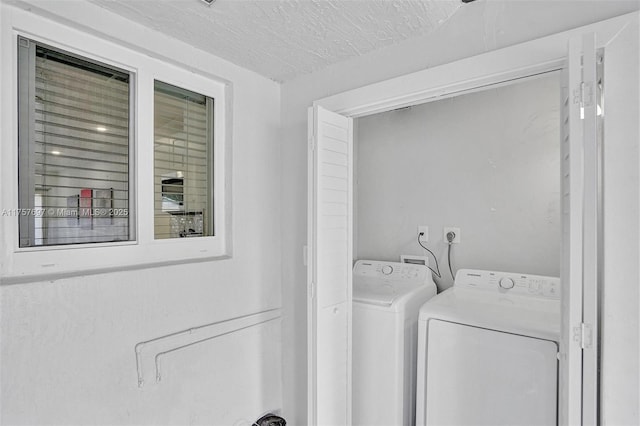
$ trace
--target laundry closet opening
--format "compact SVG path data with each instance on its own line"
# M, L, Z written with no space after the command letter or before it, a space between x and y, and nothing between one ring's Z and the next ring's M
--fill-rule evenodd
M460 242L451 246L451 270L465 268L559 276L561 263L560 94L561 74L555 71L431 102L354 119L354 259L400 261L400 255L428 256L431 268L440 272L442 278L434 277L440 292L453 284L448 262L448 244L443 232L444 227L460 228ZM428 226L428 234L421 242L433 252L438 261L418 244L418 226Z

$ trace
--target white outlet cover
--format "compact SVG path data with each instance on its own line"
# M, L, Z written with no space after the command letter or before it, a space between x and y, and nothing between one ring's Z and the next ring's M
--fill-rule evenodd
M447 235L450 232L454 232L455 236L452 242L453 243L460 243L461 239L461 232L460 228L454 227L444 227L443 232L443 241L448 244Z

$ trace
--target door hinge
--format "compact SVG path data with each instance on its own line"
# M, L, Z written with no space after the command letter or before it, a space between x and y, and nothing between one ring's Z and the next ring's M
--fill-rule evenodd
M313 136L309 138L309 148L311 151L315 151L316 144L314 136Z
M581 82L581 97L583 107L589 107L593 105L594 101L594 82Z
M580 345L581 349L588 349L592 347L593 334L592 330L592 326L589 324L582 323L578 326L574 327L573 332L574 330L573 340Z
M573 100L574 104L578 104L582 107L588 107L593 105L594 101L594 82L580 82L579 88L575 89L573 93Z
M582 106L582 87L583 83L580 83L578 87L573 90L573 94L572 98L574 104L578 104Z
M313 301L314 300L316 295L315 296L316 286L314 282L311 282L309 291L310 297Z

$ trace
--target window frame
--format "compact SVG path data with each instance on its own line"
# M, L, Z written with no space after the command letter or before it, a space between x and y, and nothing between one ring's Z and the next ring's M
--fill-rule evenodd
M22 10L11 8L9 13L3 14L0 32L0 55L3 65L0 76L2 98L0 102L1 120L0 137L7 142L0 145L0 175L4 188L0 197L3 212L0 216L2 248L0 263L0 279L3 284L35 281L58 277L93 274L112 271L231 258L231 144L232 84L202 68L207 64L197 58L190 64L174 64L169 57L149 54L135 48L117 43ZM130 209L136 213L132 223L133 241L30 247L19 248L19 218L14 213L18 208L18 35L27 38L43 45L126 71L131 73L131 98L133 119L130 124L131 168ZM154 203L153 180L154 162L153 89L155 79L206 95L214 99L214 224L216 236L155 240L153 225ZM10 7L2 4L3 12Z
M154 110L155 80L200 94L213 100L213 115L212 152L208 155L213 157L212 167L213 171L212 175L213 185L209 190L213 206L213 228L216 232L211 236L204 236L196 238L179 238L155 239L154 221L151 219L151 238L154 244L163 245L172 243L182 247L190 245L192 241L207 240L214 244L219 240L223 240L227 231L225 209L226 202L225 195L225 179L227 175L225 171L226 164L225 157L225 128L226 100L224 91L217 91L211 85L211 80L197 74L178 72L178 68L172 65L157 69L150 80L151 104L151 152L149 157L151 168L149 173L150 179L152 200L150 216L154 220L155 212L154 205L155 190L153 177L155 172L155 141Z
M32 245L20 247L20 236L17 244L20 249L46 249L59 246L66 246L70 248L80 244L87 246L97 244L127 243L137 240L136 227L136 208L131 194L135 194L135 172L136 168L134 127L135 123L135 75L133 71L122 68L67 51L63 49L17 34L18 44L21 39L34 44L34 48L39 47L102 66L111 68L115 71L129 74L128 88L129 92L128 106L129 110L128 127L128 178L128 240L123 240L103 243L95 242L43 245ZM29 144L29 158L25 159L18 156L19 168L32 161L31 157L36 155L31 151L33 140L21 141L18 133L18 152L22 144ZM29 126L29 135L24 137L28 139L33 136L31 130L32 122L24 123L20 122L22 112L18 111L17 115L19 132L22 126ZM18 185L19 197L18 204L20 204L20 198L26 196L24 192L31 192L31 188L20 188L20 176L18 172ZM23 87L17 78L16 82L18 93L18 108L21 104L20 93ZM17 50L17 56L18 70L22 67L25 58L21 59L18 45ZM19 220L18 233L24 222ZM33 174L28 177L33 180ZM26 216L19 216L24 220ZM27 117L31 119L36 117ZM32 77L36 77L35 73Z
M212 235L206 235L198 236L197 238L215 237L216 233L216 218L219 214L216 210L216 190L215 186L218 180L218 176L216 176L216 160L217 156L216 149L217 142L216 135L216 129L217 125L216 120L216 98L205 94L196 90L191 89L182 85L178 85L158 78L153 78L154 88L154 109L153 113L154 121L154 178L155 176L155 155L156 151L155 146L155 84L159 83L173 86L186 91L192 92L205 97L208 100L206 113L207 117L207 126L211 128L210 132L208 131L206 137L208 145L209 144L206 158L208 170L207 181L208 184L206 206L210 208L212 217L204 221ZM175 237L163 238L157 238L155 231L156 212L154 203L154 241L170 239L176 239ZM154 188L154 198L155 196L155 186Z

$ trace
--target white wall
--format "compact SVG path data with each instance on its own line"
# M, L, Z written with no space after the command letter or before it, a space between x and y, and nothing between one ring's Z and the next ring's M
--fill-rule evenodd
M399 110L358 118L356 190L357 258L398 261L401 254L416 254L430 257L431 267L435 269L434 261L416 242L417 225L429 225L429 240L426 244L438 257L442 279L434 278L442 290L453 283L447 265L447 244L443 237L443 226L461 227L461 243L452 247L452 269L471 268L559 276L561 234L560 229L560 198L559 73L548 76Z
M126 268L118 272L78 276L1 286L1 424L67 424L187 424L248 425L266 410L278 410L282 406L281 365L281 328L279 320L191 347L167 358L167 377L157 386L151 378L144 388L138 389L134 348L135 343L181 330L281 306L280 191L281 180L280 139L280 87L274 82L149 29L139 26L86 2L31 2L20 6L57 21L149 55L166 56L194 71L199 69L233 82L233 258L146 269ZM2 63L1 73L6 78L11 75L10 63ZM3 17L17 9L2 5ZM2 127L8 125L3 113ZM2 247L3 254L12 248ZM2 144L15 142L3 139Z
M604 289L601 303L602 311L601 349L603 378L600 387L603 424L618 425L640 425L640 288L640 175L639 171L640 155L640 52L638 48L640 37L638 26L629 26L612 41L606 50L604 69L605 115L603 152L604 162L603 190L604 194L603 226L604 230L603 244L604 256L602 268L604 277Z
M638 2L596 1L476 1L463 7L448 21L434 33L331 66L317 72L283 84L282 89L283 144L282 159L284 165L282 185L283 237L283 296L284 317L283 340L284 380L284 411L292 424L306 424L306 272L303 264L302 249L306 242L306 161L307 151L306 128L306 110L314 100L364 85L504 47L608 18L638 9Z

